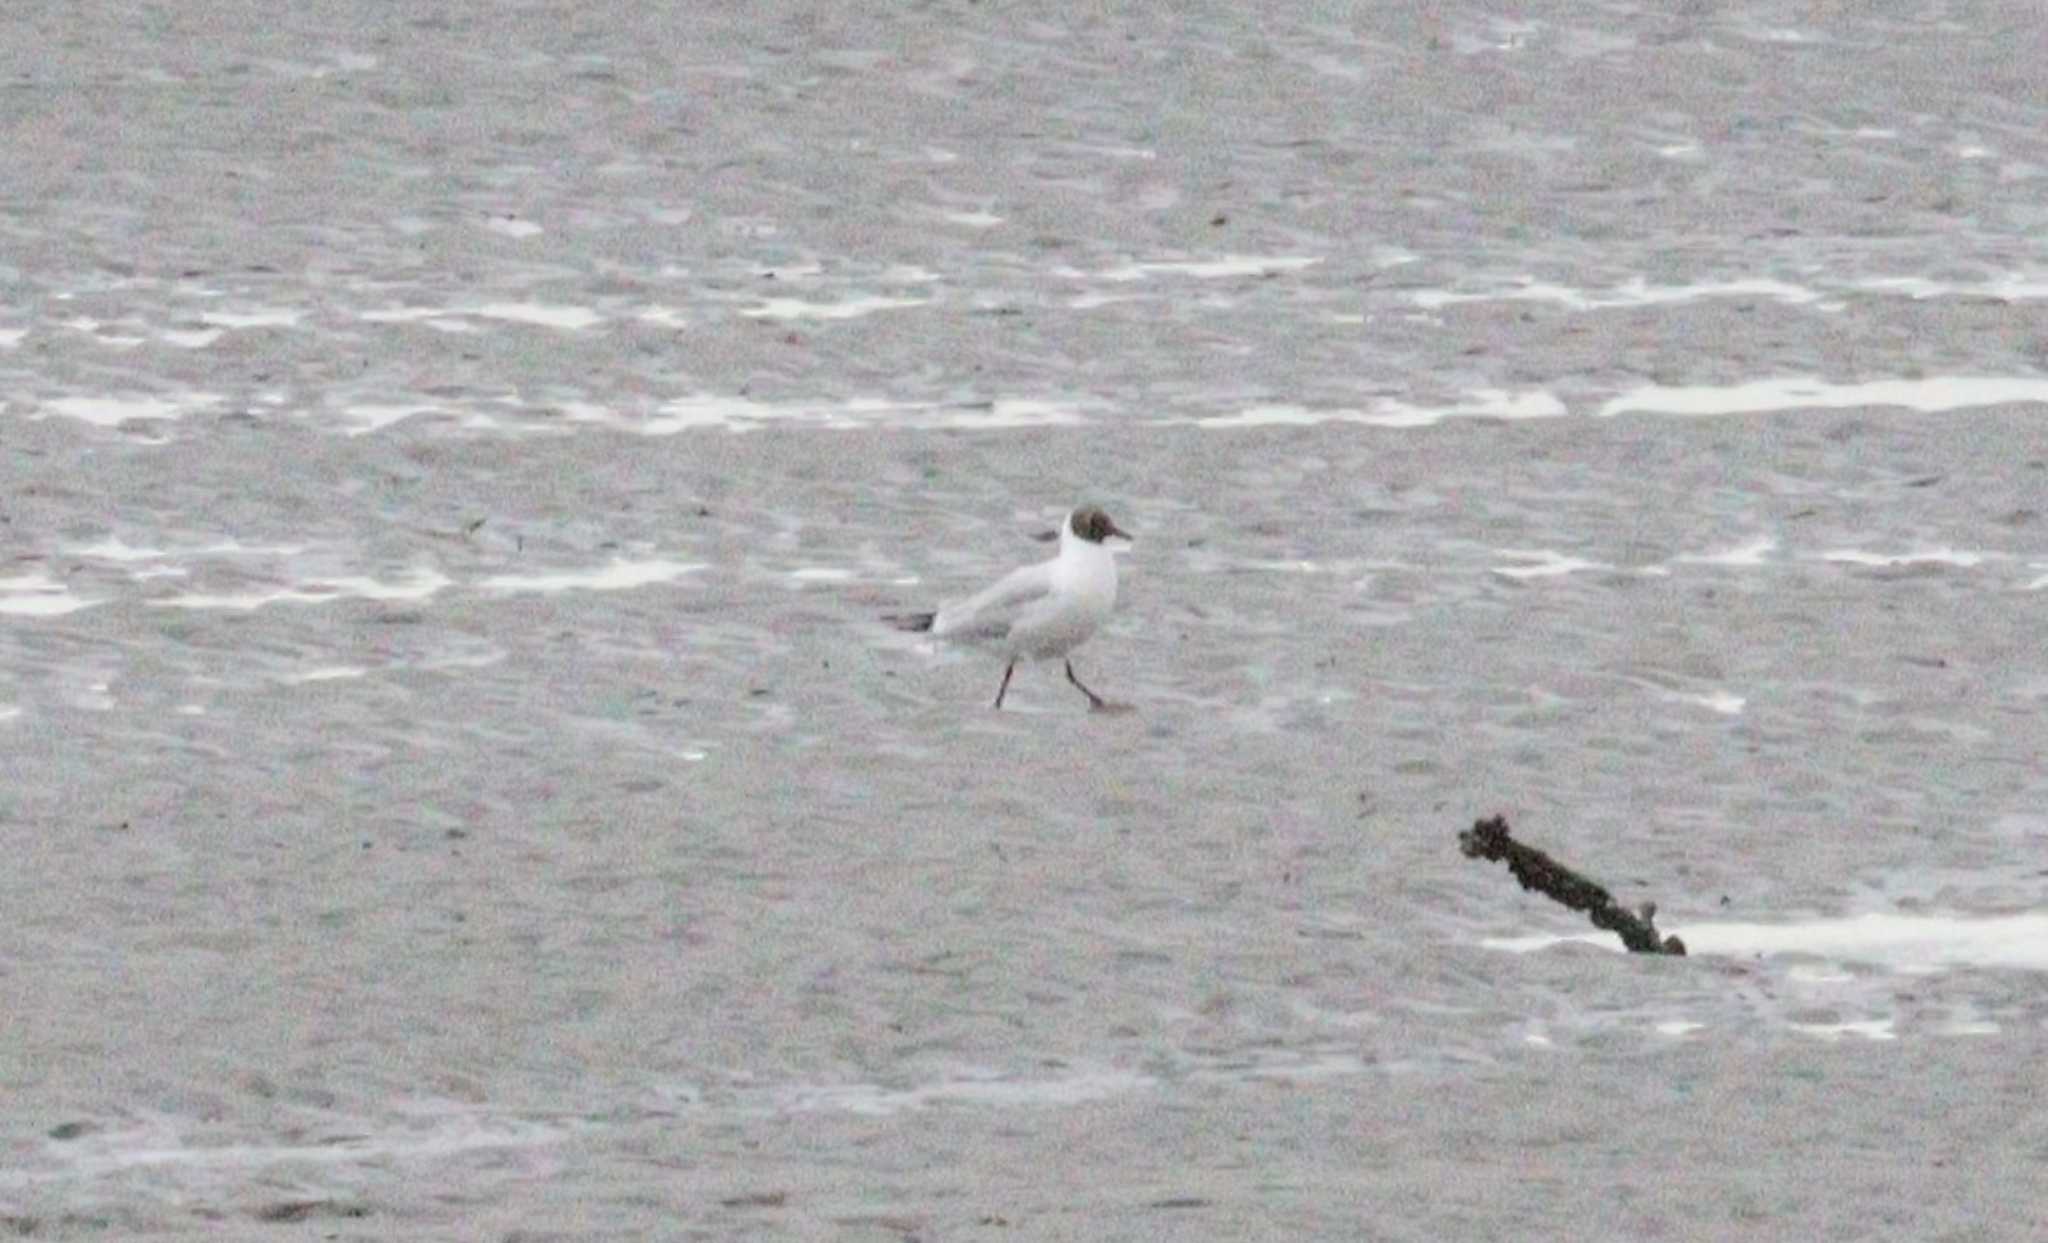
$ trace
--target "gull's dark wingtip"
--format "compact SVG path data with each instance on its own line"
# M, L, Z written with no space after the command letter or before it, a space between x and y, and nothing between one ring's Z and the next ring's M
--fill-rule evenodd
M929 632L932 628L936 614L932 612L913 613L884 615L883 620L900 630L911 632Z

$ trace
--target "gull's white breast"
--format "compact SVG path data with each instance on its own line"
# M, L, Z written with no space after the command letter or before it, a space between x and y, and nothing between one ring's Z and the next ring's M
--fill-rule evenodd
M1051 594L1027 607L1012 626L1007 645L1012 654L1044 659L1061 656L1089 638L1109 616L1114 607L1117 590L1117 573L1113 555L1104 545L1075 541L1051 564Z

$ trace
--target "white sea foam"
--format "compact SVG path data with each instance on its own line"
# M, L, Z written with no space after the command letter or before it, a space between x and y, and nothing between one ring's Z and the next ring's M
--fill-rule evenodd
M77 595L66 585L42 572L33 572L23 575L0 578L0 615L35 617L62 616L101 602Z
M166 551L153 548L129 546L117 537L110 536L102 540L73 550L74 555L121 562L153 560L170 556Z
M1602 418L1627 413L1690 415L1734 415L1808 408L1834 409L1879 406L1897 406L1922 412L1937 412L2013 403L2048 403L2048 377L1966 377L1954 376L1904 380L1883 380L1840 384L1809 378L1775 378L1722 386L1644 386L1609 400L1597 411Z
M970 429L993 429L1076 425L1086 421L1082 411L1072 403L1029 399L999 399L989 404L986 409L970 408L955 408L947 411L937 426Z
M159 339L168 344L187 349L202 349L210 346L222 337L226 330L221 328L209 328L194 330L182 330L170 329L159 332Z
M1854 549L1833 550L1820 554L1820 559L1830 562L1879 567L1888 567L1919 564L1943 564L1967 568L1977 566L1989 561L2006 559L2003 554L1987 552L1941 548L1909 553L1887 554Z
M1701 694L1673 693L1672 698L1678 701L1696 705L1723 715L1739 715L1746 705L1746 698L1725 690L1718 690Z
M1513 420L1561 417L1568 411L1554 395L1541 391L1512 392L1505 390L1479 389L1446 406L1418 405L1383 397L1367 409L1348 407L1309 407L1292 404L1267 404L1248 407L1232 414L1191 419L1201 427L1214 429L1248 427L1347 423L1394 428L1428 427L1454 418L1490 418Z
M2002 1029L1998 1023L1983 1019L1958 1019L1943 1025L1940 1030L1945 1034L1954 1035L1991 1035L1999 1033Z
M1090 272L1070 267L1057 268L1055 274L1071 279L1099 280L1122 283L1143 280L1154 276L1214 279L1253 276L1302 270L1322 262L1319 257L1226 255L1208 259L1163 260L1128 263L1117 267Z
M554 305L529 302L495 302L476 307L464 313L486 318L571 331L586 329L603 322L604 317L588 307Z
M219 395L195 392L171 397L148 396L128 397L102 396L74 396L49 399L40 403L43 411L105 427L114 427L128 421L174 421L196 410L207 408L221 401Z
M945 428L985 430L1078 424L1086 421L1083 410L1073 402L1027 399L1001 399L986 403L964 404L895 401L878 398L858 398L829 402L768 402L711 394L697 394L665 401L652 416L635 417L589 402L564 402L559 409L573 422L597 424L641 435L665 436L703 428L719 428L739 432L783 424L838 430L870 428Z
M201 321L215 327L232 330L266 327L295 327L304 315L303 311L290 308L256 308L242 311L211 311L200 314Z
M1613 570L1614 566L1548 550L1498 549L1499 554L1532 563L1524 565L1490 567L1493 573L1513 579L1529 579L1560 576L1588 570Z
M888 1116L931 1108L972 1107L996 1109L1057 1107L1079 1105L1163 1087L1171 1082L1232 1086L1300 1083L1367 1074L1373 1067L1350 1049L1326 1048L1298 1052L1272 1051L1231 1058L1189 1058L1186 1065L1153 1073L1113 1068L1077 1069L1065 1074L1024 1077L977 1069L958 1070L921 1083L896 1088L870 1083L784 1085L745 1094L762 1100L767 1113L838 1112L869 1116ZM752 1113L762 1108L747 1100L740 1111Z
M293 673L279 675L278 681L291 685L340 680L358 679L367 676L368 670L357 666L324 666Z
M487 590L507 593L582 590L623 590L662 583L709 568L705 564L656 559L638 561L615 559L606 566L584 570L569 570L532 574L506 574L484 578L478 585Z
M646 415L621 412L596 403L571 401L559 406L570 421L604 425L645 435L669 435L705 426L741 430L771 425L798 425L829 429L882 428L996 428L1103 422L1142 426L1192 425L1214 429L1347 423L1390 428L1422 428L1465 417L1518 420L1566 417L1570 412L1562 400L1546 390L1477 389L1438 405L1382 397L1365 406L1316 406L1287 402L1259 403L1223 414L1133 413L1127 417L1100 402L1068 399L1003 398L977 404L866 398L773 401L702 392L669 399ZM1790 409L1900 405L1923 411L1961 409L2004 402L2048 402L2048 379L1958 378L1840 384L1783 378L1728 386L1646 386L1610 399L1596 411L1602 418L1632 412L1692 415L1734 415ZM1777 545L1763 537L1728 553L1683 555L1674 562L1713 564L1757 564Z
M427 320L460 313L449 308L441 307L394 307L359 312L357 317L365 322L380 323L403 323Z
M1902 294L1915 300L1949 297L1968 297L2015 301L2048 300L2048 279L2014 273L2007 273L1985 281L1943 281L1920 277L1868 278L1856 282L1855 288L1873 292Z
M1806 305L1821 301L1824 295L1805 286L1767 278L1747 278L1674 285L1652 285L1639 276L1607 290L1585 290L1523 276L1504 289L1466 292L1434 289L1417 290L1409 295L1413 304L1432 310L1456 304L1506 301L1545 302L1580 311L1679 304L1717 298L1760 299L1790 305Z
M452 581L435 569L424 568L411 571L392 583L361 576L315 579L291 586L243 592L210 593L192 592L147 602L153 607L248 611L279 603L322 604L350 598L390 602L428 599Z
M279 1166L373 1165L440 1160L473 1152L522 1148L553 1143L568 1137L582 1124L450 1108L418 1108L389 1119L335 1119L319 1129L312 1142L194 1142L184 1121L153 1113L132 1113L121 1126L42 1146L36 1160L13 1162L0 1175L0 1187L101 1178L139 1169L211 1170L241 1173Z
M873 1084L793 1085L775 1094L779 1110L792 1113L835 1112L877 1117L947 1105L1006 1107L1073 1105L1111 1098L1156 1085L1156 1078L1137 1072L1109 1070L1054 1077L1022 1079L995 1076L962 1076L894 1090Z
M475 317L573 331L585 329L604 322L604 317L590 308L525 302L495 302L471 307L391 307L357 312L357 319L373 323L403 323L422 322L435 329L448 332L469 332L477 330L462 317Z
M72 555L119 562L150 561L172 558L224 556L292 556L304 551L303 545L245 545L231 538L195 548L175 550L130 546L116 536L108 536L102 540L70 550Z
M1896 1039L1893 1019L1869 1019L1830 1023L1792 1024L1794 1030L1831 1042L1837 1041L1846 1036L1856 1036L1875 1041L1888 1041Z
M1769 536L1761 536L1746 543L1721 552L1702 554L1683 554L1673 558L1674 562L1688 564L1720 565L1738 567L1760 566L1767 562L1770 554L1779 548L1778 540Z
M831 320L855 318L886 310L903 309L926 305L930 299L864 296L839 302L821 303L792 298L767 299L757 306L743 310L741 314L748 317L778 320L814 319Z
M1869 914L1774 923L1710 922L1664 929L1682 938L1690 954L1748 958L1785 954L1810 954L1837 961L1874 963L1907 973L1930 973L1949 966L2048 970L2048 913L2031 913L1997 916ZM1620 950L1620 940L1612 934L1591 932L1566 935L1543 934L1483 940L1486 947L1519 952L1541 950L1566 942L1580 942Z
M756 427L789 423L831 428L842 428L895 425L913 413L932 408L927 404L894 402L882 399L855 399L834 403L772 402L710 394L697 394L664 401L653 417L635 418L587 403L565 403L563 411L576 421L599 423L643 435L664 436L699 428L723 428L739 432Z
M1975 281L1940 280L1919 276L1869 277L1821 282L1816 286L1763 277L1753 277L1656 285L1639 276L1607 288L1584 288L1521 275L1501 285L1477 289L1418 289L1407 294L1411 303L1430 311L1461 304L1512 302L1544 303L1576 311L1668 306L1718 299L1745 299L1831 311L1842 309L1842 297L1856 293L1905 296L1916 300L1947 297L1992 299L2013 302L2048 299L2048 278L2014 272ZM1698 143L1685 142L1659 148L1659 154L1670 159L1692 159L1702 154Z
M392 404L358 403L342 407L342 413L351 421L346 434L350 436L359 436L369 434L421 414L439 413L443 408L429 403L400 403Z

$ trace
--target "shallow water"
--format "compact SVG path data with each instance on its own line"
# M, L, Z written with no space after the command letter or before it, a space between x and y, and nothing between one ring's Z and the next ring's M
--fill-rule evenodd
M1159 15L941 3L880 12L401 8L325 0L251 23L217 5L0 11L0 117L17 157L0 204L0 837L14 866L0 870L0 1225L29 1237L364 1237L1046 1238L2033 1237L2048 966L2043 911L2048 261L2048 138L2023 5L1433 8L1335 16L1214 6ZM1135 532L1117 619L1076 657L1083 678L1137 713L1092 718L1053 668L1020 669L1005 713L986 710L1000 669L878 625L1045 551L1029 538L1087 497ZM1493 812L1691 942L1687 960L1630 959L1456 849L1456 831Z

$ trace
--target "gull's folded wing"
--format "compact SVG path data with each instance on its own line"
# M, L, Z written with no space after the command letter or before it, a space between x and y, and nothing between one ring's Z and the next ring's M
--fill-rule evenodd
M1052 594L1051 562L1046 562L1017 569L986 589L968 598L947 605L939 611L931 627L933 635L968 639L999 639L1005 637L1023 610Z

